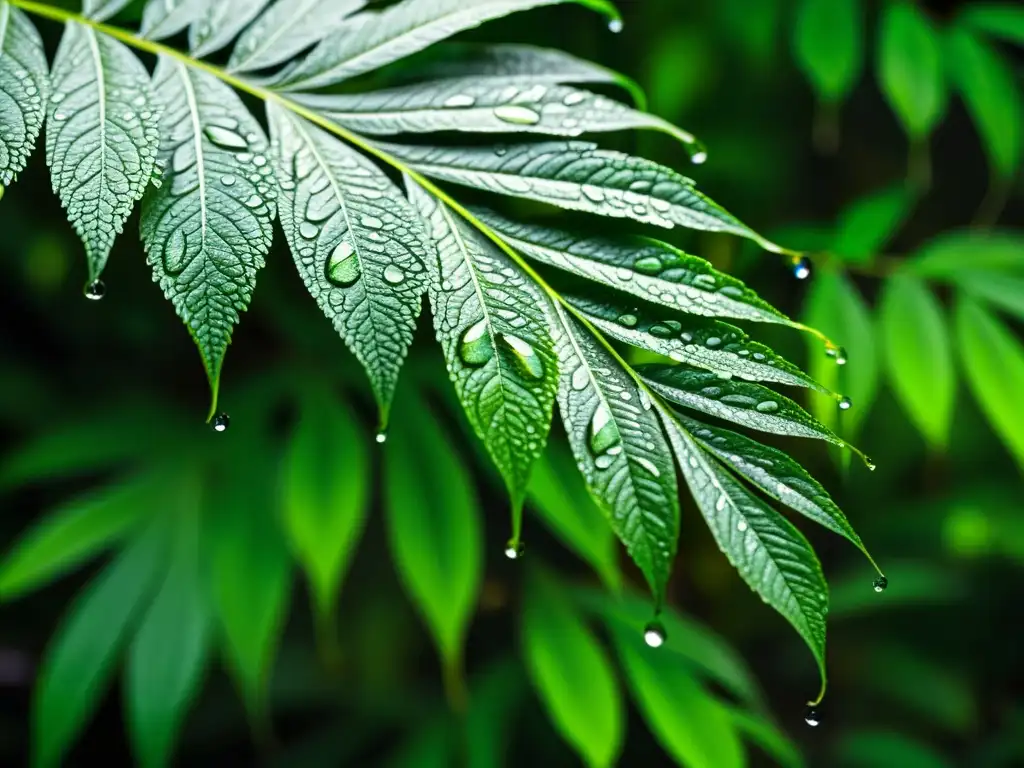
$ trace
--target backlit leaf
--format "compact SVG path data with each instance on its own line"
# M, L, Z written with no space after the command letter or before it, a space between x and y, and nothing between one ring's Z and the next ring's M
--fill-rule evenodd
M9 5L5 0L0 0L0 189L9 185L25 167L34 147L43 123L49 88L48 65L42 41L32 23L22 11Z
M270 0L216 0L208 3L200 16L193 21L189 30L189 42L192 54L196 57L204 57L226 46L269 4Z
M884 11L880 29L878 63L880 83L883 93L912 139L920 139L929 135L943 115L947 101L941 38L926 13L915 4L906 0L898 0L889 4Z
M858 0L801 0L798 6L793 40L795 59L821 99L830 102L840 101L846 98L856 83L863 67L864 55L863 24L861 4Z

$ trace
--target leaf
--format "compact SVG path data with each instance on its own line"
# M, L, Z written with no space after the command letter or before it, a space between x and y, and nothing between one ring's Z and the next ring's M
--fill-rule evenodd
M333 396L308 395L288 445L282 468L282 512L285 533L293 550L308 576L321 618L330 616L334 609L341 582L364 526L369 500L371 469L364 436L349 409Z
M1024 101L1014 72L1001 56L967 30L954 26L948 32L946 39L946 58L950 64L947 69L950 79L956 86L989 154L994 172L1001 177L1010 178L1019 170L1024 152Z
M311 294L368 372L385 428L399 373L412 340L426 282L421 255L427 253L424 228L416 212L398 188L368 159L318 128L273 103L267 103L275 161L282 184L279 206L281 221L296 264Z
M953 418L956 393L956 373L953 361L952 345L942 307L929 288L919 278L897 273L887 280L880 310L880 330L894 393L908 415L930 444L941 449L947 447Z
M1024 469L1024 432L1020 427L1024 420L1024 409L1019 395L1024 389L1024 349L1011 331L975 301L967 297L961 297L957 303L955 317L956 335L962 364L967 381L987 419L1020 465Z
M428 176L496 193L539 201L571 210L582 211L612 218L628 218L670 229L680 226L703 230L727 232L753 239L769 250L778 250L695 189L691 180L651 161L608 150L583 142L542 142L492 147L441 147L380 144L383 150Z
M1024 239L1019 232L1010 230L994 230L988 231L969 230L944 233L928 243L906 262L906 267L919 277L936 278L956 283L962 275L983 271L1006 272L1024 272Z
M964 25L974 30L1024 46L1024 10L1008 2L1001 3L995 2L977 2L964 7L961 11L959 19Z
M845 443L794 402L761 385L721 378L717 374L698 370L685 365L651 365L638 368L638 371L655 392L672 402L758 431L781 435L819 439L844 447Z
M366 0L277 0L242 34L233 51L227 66L230 72L250 72L269 68L290 60L305 49L317 43L344 24L346 17L359 10L366 4Z
M52 183L73 225L85 244L90 280L95 280L102 273L116 236L120 233L136 202L141 198L152 176L159 139L156 114L158 110L145 67L127 46L82 24L69 21L55 58L52 71L50 109L47 122L47 161L51 169Z
M181 500L171 537L171 559L169 569L142 621L129 651L126 674L126 715L136 757L140 766L170 766L175 744L192 700L198 693L207 662L212 630L212 616L200 573L199 532L196 504L198 493L198 478L189 478L194 488L177 491Z
M205 7L210 4L209 0L148 0L142 14L141 35L146 38L154 40L170 37L182 31L199 18L205 11ZM218 4L224 0L213 0Z
M463 649L467 629L475 607L482 574L482 536L479 505L471 480L447 437L421 398L407 396L397 404L403 426L389 441L384 469L385 484L384 503L392 559L403 583L421 613L436 643L445 668L446 685L450 696L461 675ZM443 493L437 493L438 483L443 483Z
M826 681L825 658L825 618L828 611L828 587L815 553L802 534L783 517L752 495L699 447L690 435L664 408L661 413L684 478L718 545L749 586L786 619L803 638L812 652L820 670L822 686L818 702L824 694Z
M59 765L64 755L101 699L114 673L118 654L141 609L154 588L165 552L160 527L155 527L139 537L80 594L64 619L48 648L36 682L33 716L34 765L44 768Z
M745 478L768 495L815 522L847 539L871 559L862 541L844 514L821 485L802 467L785 453L733 432L701 423L680 414L675 414L680 423L705 450L714 455L733 471Z
M914 4L905 0L898 0L885 7L880 26L878 73L882 92L912 139L922 140L933 131L945 112L947 100L941 39L928 16Z
M801 0L797 11L793 42L796 61L822 100L835 103L844 100L850 93L860 76L864 59L863 18L859 0Z
M201 15L193 21L189 30L189 44L192 55L197 58L204 57L225 47L256 18L265 7L269 4L270 0L218 0L208 4Z
M484 236L455 218L453 211L410 182L410 197L426 223L433 246L427 260L430 277L429 292L438 340L442 347L456 391L476 434L480 437L506 482L514 509L521 508L532 466L542 452L549 432L558 378L557 360L545 312L545 299L538 286Z
M658 606L664 602L665 592L677 546L679 531L678 491L669 447L647 396L630 375L587 329L557 306L559 333L558 351L561 370L558 398L562 417L577 464L592 495L646 579Z
M84 0L83 5L83 16L98 22L102 22L117 14L131 3L132 0Z
M839 762L845 768L886 768L892 765L899 765L903 768L952 768L952 763L928 745L908 736L894 732L882 731L854 730L843 737L836 746Z
M797 745L774 724L765 717L735 708L728 709L734 727L744 735L747 740L758 746L782 768L802 768L806 765Z
M570 303L585 314L605 334L633 346L651 351L675 361L714 371L725 377L735 377L748 381L766 381L827 391L800 370L765 346L753 341L737 327L713 320L693 317L658 308L645 302L630 304L617 304L618 297L601 288L585 292L568 291L564 294Z
M1018 318L1024 319L1024 276L1020 277L984 272L973 273L964 272L956 276L957 285L970 295Z
M476 27L485 22L515 12L542 6L561 4L569 0L475 0L471 4L459 0L405 0L378 13L369 13L357 17L325 38L311 54L294 67L288 69L275 83L290 89L311 90L331 85L364 73L373 71L412 54L462 31ZM618 14L606 0L573 0L603 13L611 19L618 19Z
M166 489L154 476L146 475L102 489L67 504L48 514L22 536L0 565L0 600L13 600L70 571L89 558L101 552L135 528L153 509L152 499Z
M808 367L811 377L833 391L840 391L852 402L852 408L837 416L836 402L817 397L812 399L810 410L821 423L852 440L859 431L873 404L878 391L880 375L874 322L869 309L856 286L843 274L823 269L813 282L806 302L804 322L844 346L848 354L849 364L837 367L835 360L822 354L816 339L809 342L810 360Z
M161 56L154 77L154 91L162 104L160 157L165 166L162 187L148 195L143 205L141 233L155 278L188 327L200 350L211 386L215 410L223 359L235 324L251 299L257 273L271 244L275 188L266 155L267 142L259 123L251 116L233 90L209 74Z
M552 723L588 766L599 767L614 765L622 748L625 728L625 712L614 669L599 642L549 576L534 573L529 580L523 613L522 638L524 660L534 687Z
M847 262L871 262L904 223L911 209L912 197L903 186L894 186L879 191L860 199L845 210L838 224L838 230L830 250Z
M518 659L506 657L490 664L473 682L471 696L472 705L467 712L464 723L465 731L464 751L466 768L503 768L510 746L512 733L526 689Z
M488 211L477 210L473 214L519 253L534 261L563 270L576 276L599 282L636 297L693 315L790 325L791 321L740 281L715 269L705 260L685 253L668 244L642 237L592 238L552 228L517 223Z
M41 38L30 20L22 11L9 5L5 0L0 0L0 195L3 188L9 186L25 167L32 152L43 123L49 88L47 59Z
M745 763L741 744L726 707L705 692L692 676L688 667L679 657L646 647L639 633L626 634L620 629L611 633L634 698L641 713L658 742L675 761L689 768L741 768Z

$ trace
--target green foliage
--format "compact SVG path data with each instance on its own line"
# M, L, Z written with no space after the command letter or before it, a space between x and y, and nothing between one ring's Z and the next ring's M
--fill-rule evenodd
M891 2L885 11L880 30L879 59L878 66L881 89L912 140L925 139L942 117L946 104L946 89L944 77L941 39L927 16L913 2Z
M812 84L820 99L830 103L840 102L847 97L859 78L863 67L864 55L863 11L859 0L801 0L797 7L793 44L796 61Z

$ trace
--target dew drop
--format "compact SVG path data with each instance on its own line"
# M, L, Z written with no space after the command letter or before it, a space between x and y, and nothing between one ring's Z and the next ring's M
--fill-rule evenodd
M852 400L846 396L842 396L839 402L839 408L844 411L849 410L852 406Z
M644 640L647 645L652 648L659 648L664 645L667 639L667 633L662 623L658 621L652 621L644 627Z
M459 353L461 359L467 365L475 367L483 366L493 357L494 349L488 330L487 320L482 319L466 330L460 342Z
M888 586L888 580L886 576L882 575L875 579L873 583L873 587L876 592L880 593L886 590Z
M449 98L444 102L443 106L447 108L467 108L472 107L476 104L476 99L470 95L462 94L458 94Z
M384 223L381 219L374 216L364 215L362 218L362 225L370 229L378 230L383 227Z
M358 260L355 256L355 250L348 241L342 241L335 249L328 260L326 272L329 281L340 287L348 287L352 285L359 279L361 272Z
M612 419L607 406L602 403L597 407L591 420L589 432L589 447L594 457L599 457L620 443L621 438L617 425Z
M797 280L806 280L811 276L812 270L812 261L806 256L795 257L792 261L792 271Z
M690 154L691 163L698 165L704 164L708 158L708 154L705 146L696 140L687 145L687 148Z
M504 122L516 125L535 125L540 122L541 116L536 110L520 105L504 105L494 108L494 114L496 117Z
M664 265L659 258L652 256L639 258L634 264L634 269L649 275L657 274L662 270Z
M222 412L216 416L212 422L212 427L215 432L226 432L230 425L230 416L226 413Z
M571 385L575 391L582 391L587 387L590 381L589 375L585 366L581 365L573 372L571 379Z
M384 269L383 276L385 281L393 285L397 285L403 282L406 277L404 271L393 265L389 265Z
M101 280L97 279L91 283L85 288L84 293L86 298L92 301L98 301L103 299L106 294L106 288L105 283Z
M505 556L510 560L517 560L522 558L525 553L525 548L522 542L516 542L511 538L507 543L504 552Z
M843 366L847 364L848 360L848 355L844 347L839 347L836 354L835 358L837 365Z
M226 187L234 186L236 182L236 178L232 175L224 175L221 179L221 183Z
M636 326L638 322L637 316L632 314L623 314L618 318L618 322L622 325L631 328Z
M818 727L822 721L817 710L813 707L808 707L805 711L804 716L804 720L807 725L813 727Z
M299 233L304 239L310 240L316 237L319 232L319 228L310 222L305 221L300 224Z
M528 376L535 379L542 379L544 375L544 364L532 345L519 337L509 334L501 334L501 338L513 352L516 360L523 372Z
M763 413L772 413L778 411L780 405L775 401L763 401L756 406L756 411Z
M388 435L387 430L380 430L375 436L375 442L381 445L387 442Z
M572 106L577 105L585 101L588 95L585 91L572 91L564 97L563 102L564 106Z
M236 132L217 125L212 125L204 128L203 132L208 140L219 147L233 151L246 149L248 145L243 137Z
M609 31L615 34L618 34L622 32L624 28L624 22L620 19L616 18L609 21L608 26Z

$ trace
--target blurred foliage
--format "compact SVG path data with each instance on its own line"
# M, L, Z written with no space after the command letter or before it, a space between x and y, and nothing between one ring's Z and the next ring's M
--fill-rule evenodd
M563 439L555 439L533 482L523 562L503 559L506 513L502 485L468 433L432 344L416 345L387 444L373 444L374 413L361 372L304 297L281 252L273 253L246 327L238 333L223 397L233 416L229 432L214 435L203 426L204 384L172 313L158 301L137 245L120 242L108 273L109 295L100 305L82 301L80 256L38 159L1 203L5 335L0 357L4 561L0 564L0 763L25 764L34 733L37 763L181 765L522 765L804 765L996 768L1024 763L1023 671L1014 639L1024 553L1024 344L1024 190L1021 185L1024 12L1015 4L843 0L622 1L626 30L615 38L578 8L546 9L483 29L471 37L558 45L626 72L648 89L650 110L697 133L710 150L701 185L775 239L812 252L807 287L775 259L724 237L703 234L683 243L841 343L850 362L840 369L814 345L807 357L812 375L853 398L855 408L839 416L834 403L810 394L809 408L874 457L879 469L870 475L801 444L786 446L832 490L890 578L889 590L877 596L858 553L811 530L832 586L829 660L833 684L814 730L799 715L815 675L784 626L752 599L687 507L682 550L663 621L668 641L655 652L641 643L652 610L575 472ZM637 151L678 168L687 161L677 145L645 134ZM775 348L799 355L798 341L779 335Z

